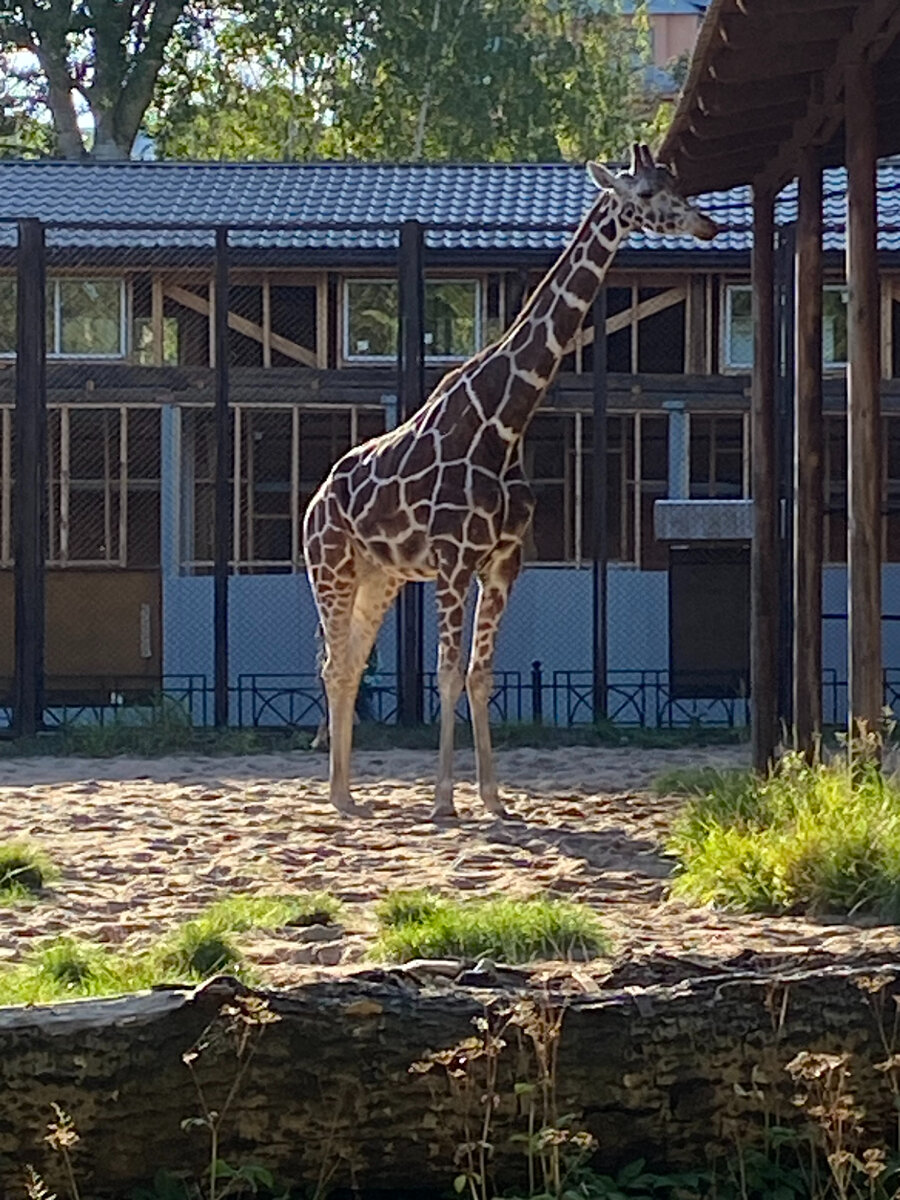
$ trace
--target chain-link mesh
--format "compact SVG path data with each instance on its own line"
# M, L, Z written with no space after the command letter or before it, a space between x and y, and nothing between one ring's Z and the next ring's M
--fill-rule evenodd
M705 273L699 248L690 275L657 253L648 272L635 251L606 286L605 462L595 472L595 331L590 313L526 436L524 459L537 504L524 547L525 565L500 628L491 712L497 721L587 722L598 714L627 725L743 724L747 721L750 455L747 378L752 350L746 197L734 194L714 212L733 260L731 274ZM215 674L214 570L216 545L217 389L223 378L216 333L215 231L208 227L64 227L46 224L47 419L45 524L47 721L89 710L93 717L164 695L199 723L212 721ZM305 507L334 462L350 448L398 423L398 229L348 222L341 226L236 226L230 230L226 336L229 473L228 712L232 724L316 726L324 710L317 663L317 618L305 575L301 530ZM507 329L539 283L569 231L486 223L477 230L481 255L455 258L464 231L453 225L427 227L424 317L426 387ZM824 716L839 723L846 709L846 445L838 376L827 392ZM0 226L0 609L9 617L0 651L0 677L8 696L13 672L15 226ZM393 720L397 705L397 623L390 613L364 676L357 712L362 720ZM889 582L900 554L900 418L885 410L885 562ZM595 689L596 473L604 482L607 555L606 689ZM826 366L838 372L846 356L846 297L837 278L826 287ZM426 721L438 717L434 596L430 584L425 595L423 686ZM827 247L837 245L839 181L826 189ZM706 501L690 529L679 526L678 503ZM723 537L716 521L730 520L737 500L745 513ZM781 222L794 219L791 191L780 200ZM892 299L884 321L893 335L900 306ZM891 660L896 624L886 621L886 662ZM900 337L890 338L891 374L900 361Z

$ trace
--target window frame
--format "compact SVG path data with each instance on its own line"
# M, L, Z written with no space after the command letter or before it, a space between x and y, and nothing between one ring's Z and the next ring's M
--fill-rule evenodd
M722 285L722 315L721 326L722 332L720 352L720 374L744 374L752 372L753 366L752 354L749 362L745 364L735 364L730 361L729 354L731 344L732 318L731 296L738 291L749 293L752 301L752 284L748 282L732 281L724 281ZM847 360L826 360L824 353L824 336L822 370L826 372L842 372L849 366ZM832 283L826 282L822 286L823 298L825 293L847 293L849 285L845 282Z
M370 284L375 283L390 284L399 289L399 283L396 278L387 276L353 276L342 276L341 285L342 298L341 305L341 355L343 363L357 365L393 363L397 361L397 354L384 355L351 353L349 344L350 324L350 289L353 284ZM478 352L484 344L484 324L485 292L484 281L480 276L458 276L426 277L425 284L472 284L475 290L474 319L474 347L464 355L440 355L428 353L426 344L425 363L460 363Z
M129 358L131 343L129 334L130 320L130 310L128 282L125 277L113 275L52 275L46 280L48 299L52 288L53 335L51 348L47 349L47 360L86 361L119 361ZM118 283L119 305L118 323L119 335L119 350L112 353L84 353L68 352L61 349L61 301L59 284L65 282L81 282L85 281ZM16 358L17 350L0 350L0 360L8 361ZM17 283L17 275L13 273L2 277Z

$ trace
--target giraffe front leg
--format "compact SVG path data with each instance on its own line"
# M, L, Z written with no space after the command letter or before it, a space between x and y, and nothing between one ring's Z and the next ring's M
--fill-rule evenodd
M456 706L463 689L463 676L461 662L461 642L465 608L465 599L470 579L468 575L463 584L457 576L453 587L449 578L438 579L437 596L439 623L438 678L441 707L439 760L437 781L432 819L452 819L456 814L453 798L454 786L453 762Z
M492 750L488 707L493 684L493 660L499 623L504 611L512 584L518 572L520 552L517 544L505 554L494 559L480 576L471 655L467 678L467 688L471 712L478 787L481 800L488 812L503 818L509 817L499 797Z

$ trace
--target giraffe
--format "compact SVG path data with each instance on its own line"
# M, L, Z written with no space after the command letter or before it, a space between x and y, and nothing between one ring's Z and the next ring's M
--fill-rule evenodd
M406 581L435 580L438 615L438 683L441 707L437 781L432 819L454 819L453 741L456 704L463 690L462 635L467 598L474 578L478 588L466 685L470 705L479 796L489 815L505 817L493 764L488 710L494 650L499 624L521 564L522 547L535 505L523 467L523 435L579 330L623 237L638 228L710 240L718 231L713 221L678 194L671 173L655 163L648 146L634 145L630 170L616 175L594 161L587 169L600 194L560 256L503 337L445 376L425 403L405 422L342 456L309 503L303 524L307 570L326 644L323 678L329 707L330 800L342 814L369 813L357 805L350 792L350 762L354 705L361 674L385 614Z

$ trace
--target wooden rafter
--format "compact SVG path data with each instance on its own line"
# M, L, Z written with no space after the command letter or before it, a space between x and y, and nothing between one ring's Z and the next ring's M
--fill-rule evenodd
M269 332L269 340L271 349L307 366L315 367L318 363L314 352L274 332ZM175 284L166 283L164 288L165 296L201 315L211 317L212 307L209 300ZM262 326L230 310L228 317L228 327L262 344L266 343Z
M799 149L809 145L824 145L830 140L844 119L843 96L847 66L866 59L870 66L886 53L896 37L900 36L900 7L895 0L869 0L858 7L851 33L840 42L837 53L823 81L820 100L810 106L806 114L795 123L789 140L766 170L766 178L776 189L782 186L794 171Z

